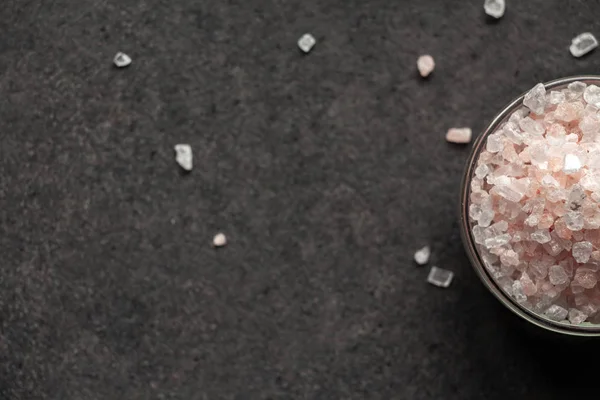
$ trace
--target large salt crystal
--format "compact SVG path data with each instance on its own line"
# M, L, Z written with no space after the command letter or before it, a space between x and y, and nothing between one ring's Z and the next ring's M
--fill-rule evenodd
M560 186L559 182L551 175L545 174L547 175L544 175L541 181L542 185L547 188L550 187L559 188Z
M592 269L584 267L580 267L575 271L574 281L586 289L591 289L596 286L597 282L596 272Z
M415 262L419 265L424 265L428 263L431 253L430 247L429 246L425 246L415 252L414 257Z
M553 91L549 93L548 101L549 103L555 105L559 104L565 101L565 95L563 92L559 91Z
M316 40L311 34L307 33L300 37L300 38L297 43L298 47L305 53L309 53L316 43Z
M482 164L478 166L475 171L475 174L478 178L483 179L486 177L491 170L489 166L485 164Z
M579 231L583 229L584 223L583 214L579 212L575 211L569 211L563 217L567 228L572 231Z
M193 166L193 155L191 146L188 144L176 144L174 148L176 155L176 161L180 166L180 167L186 171L191 171Z
M593 245L589 242L585 241L583 242L574 243L572 247L572 253L575 260L579 263L585 263L589 260L593 250Z
M489 136L488 137L486 147L487 151L488 151L492 153L496 153L504 149L504 142L503 138L499 135L498 134L494 134Z
M515 299L518 303L522 303L526 301L527 301L527 296L524 294L522 282L516 279L512 285L512 294Z
M453 280L454 274L453 272L440 268L433 266L430 270L427 280L432 285L444 288L448 288Z
M569 282L569 277L564 268L560 265L554 265L549 268L549 270L548 274L550 282L554 285L561 285Z
M545 131L544 126L539 122L529 117L524 117L519 123L520 127L523 131L532 135L543 135Z
M585 313L574 308L569 310L569 312L568 317L571 324L575 325L579 325L584 322L587 318L588 317Z
M598 42L594 35L589 32L585 32L573 38L569 49L571 53L574 57L581 57L594 49L598 46Z
M494 18L499 19L504 15L506 6L505 4L505 0L484 0L484 10L486 14Z
M530 236L531 240L533 240L541 244L548 243L551 239L550 234L548 230L539 230L532 232Z
M553 305L548 308L544 314L545 316L554 321L562 321L566 319L568 315L568 310L560 306L556 305Z
M546 102L546 91L545 86L541 83L539 83L527 93L524 97L523 104L536 114L540 115L544 113Z
M535 284L526 272L524 272L521 277L520 279L521 287L523 294L527 296L532 296L536 294L537 292L537 288Z
M422 55L418 58L417 63L418 70L420 74L422 77L426 77L430 75L433 71L435 68L435 62L432 56L427 54L426 55Z
M515 251L511 250L507 250L501 254L500 257L501 262L503 265L507 265L512 267L516 267L520 263L519 256Z
M527 191L529 182L521 180L511 180L510 184L504 185L497 185L492 188L490 192L501 196L509 201L513 202L517 202L521 200Z
M554 118L558 121L570 122L576 120L583 112L584 107L582 103L577 102L575 103L562 103L558 105L554 113Z
M600 87L599 87L595 85L589 85L585 90L583 96L585 101L590 104L594 105L596 107L600 107Z
M572 186L567 199L567 205L569 209L575 211L579 210L582 206L586 198L585 192L582 186L578 184Z
M579 172L582 166L581 160L576 155L572 154L566 154L564 159L564 163L563 172L567 174L573 174Z
M512 237L508 234L503 234L490 238L486 239L484 243L485 245L488 249L500 247L509 243L511 238Z

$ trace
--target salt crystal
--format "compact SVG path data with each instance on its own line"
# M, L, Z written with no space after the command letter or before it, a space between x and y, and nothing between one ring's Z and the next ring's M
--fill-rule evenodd
M187 171L191 171L193 166L193 158L191 146L188 144L176 144L174 148L176 155L176 161L183 169Z
M576 211L581 208L586 197L586 195L582 185L576 184L571 187L571 191L569 193L567 201L568 201L567 205L571 211L572 210Z
M553 305L548 308L544 314L545 316L554 321L562 321L567 317L568 313L568 311L564 308L560 306L556 305Z
M429 246L425 246L415 252L414 257L415 262L419 265L424 265L428 263L430 256L431 252Z
M417 63L418 71L422 77L426 77L430 75L433 71L435 67L435 62L432 56L430 55L422 55L418 58Z
M593 34L588 32L586 32L577 36L573 39L569 49L571 53L574 57L581 57L594 49L598 46L598 42Z
M586 320L588 316L584 313L583 312L573 308L569 310L568 318L572 325L578 325L582 323Z
M569 211L568 213L563 216L564 220L568 229L572 231L578 231L582 229L583 229L584 221L583 214L579 212L575 211Z
M511 236L508 234L504 234L494 237L486 239L484 243L487 248L493 248L500 247L510 242Z
M505 4L505 0L485 0L484 5L484 9L486 14L494 18L499 19L504 15L506 6Z
M440 268L433 266L430 271L427 279L428 283L432 284L432 285L440 287L445 288L449 287L452 281L454 276L453 272Z
M446 138L447 142L463 144L471 142L472 132L470 128L452 128L447 131Z
M572 174L576 173L581 169L582 165L580 158L573 154L567 154L564 159L564 163L563 172L567 174Z
M492 153L496 153L500 151L504 148L504 141L502 137L497 134L493 134L488 136L486 147L487 151L491 152Z
M521 277L520 279L521 287L523 294L527 296L532 296L536 294L537 292L537 288L535 284L526 272L524 272Z
M569 91L573 92L579 96L583 95L584 92L587 86L587 84L583 82L580 81L576 81L571 83L567 86Z
M524 132L534 135L543 135L545 131L543 125L539 122L529 117L524 117L519 123L519 125Z
M548 100L550 104L556 105L561 103L565 101L565 95L563 92L557 91L553 91L551 92Z
M132 59L126 54L122 52L118 52L114 57L113 61L114 65L118 67L119 68L123 68L128 66L132 63Z
M554 285L561 285L569 282L569 277L564 269L561 265L554 265L549 268L549 270L548 274L550 282Z
M586 289L592 289L597 283L597 279L595 271L589 268L583 267L579 267L575 272L574 281Z
M483 179L486 177L491 170L489 166L485 164L480 164L475 170L475 174L478 178Z
M213 241L213 246L216 247L222 247L226 245L227 244L227 240L226 236L222 233L218 233L218 234L214 236Z
M298 41L298 47L305 53L309 53L316 43L316 39L310 34L306 32Z
M478 226L474 226L472 230L473 236L474 239L477 244L484 244L485 240L487 236L483 227L476 225Z
M511 250L507 250L500 255L500 260L503 265L507 265L512 267L516 267L519 263L520 262L518 254L515 251Z
M527 297L524 293L523 289L523 285L521 281L517 280L515 280L512 285L512 294L515 299L518 303L522 303L526 301L527 301Z
M530 234L531 241L532 240L533 240L541 244L548 243L551 239L550 234L548 230L538 230Z
M589 85L585 90L583 95L584 99L588 104L592 104L596 107L600 107L600 87L599 87L595 85Z
M545 99L546 91L545 86L541 83L539 83L524 96L523 104L536 114L540 115L544 113L546 102L546 97Z
M544 187L553 187L558 188L561 186L560 185L556 179L551 175L546 175L542 178L541 182Z
M574 243L572 249L572 253L575 260L579 263L585 263L589 260L593 250L593 245L589 242L585 241L583 242Z
M517 181L512 181L507 185L500 185L496 184L491 190L490 192L498 195L512 202L517 202L521 200L525 194L529 186L525 182Z

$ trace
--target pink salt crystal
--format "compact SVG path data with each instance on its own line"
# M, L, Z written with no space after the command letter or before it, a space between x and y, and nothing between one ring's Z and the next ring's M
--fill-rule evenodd
M581 267L575 271L574 281L583 287L587 289L591 289L595 286L597 282L597 278L595 273L596 272L589 268Z
M550 267L548 275L549 277L550 282L554 285L558 285L567 283L569 281L569 277L563 267L559 265L555 265Z
M544 213L540 219L540 220L537 226L541 229L547 229L553 226L554 222L554 218L551 214L547 213Z
M537 136L539 135L543 135L545 130L543 125L539 122L529 117L524 117L519 123L520 128L526 133Z
M568 311L562 307L561 307L557 305L553 305L548 308L544 314L550 319L556 321L560 321L564 320L567 316L568 315Z
M492 153L496 153L500 151L504 148L504 140L500 135L496 134L491 134L493 135L488 136L486 147L487 151Z
M418 58L417 63L418 71L422 77L426 77L430 75L433 71L435 68L435 62L432 56L430 55L422 55Z
M556 119L560 121L570 122L576 120L580 115L583 111L583 105L580 103L563 103L558 105L554 113Z
M550 234L548 230L539 230L532 232L530 236L531 240L533 240L541 244L548 243L551 239Z
M593 249L593 245L589 242L585 241L583 242L574 243L572 249L573 256L575 260L579 263L586 263L590 259Z
M536 294L537 292L537 288L535 284L526 272L524 272L521 276L520 281L523 294L527 296L532 296Z
M470 143L472 136L472 132L470 128L452 128L447 131L446 138L448 142L461 144Z
M519 259L518 255L515 251L511 250L507 250L502 254L500 255L500 259L502 263L503 264L511 266L517 266L519 263Z
M569 211L564 216L564 220L568 229L572 231L578 231L582 229L584 224L583 217L582 213L575 211Z
M586 320L588 316L583 312L573 308L569 310L568 318L571 323L571 324L578 325L582 323Z

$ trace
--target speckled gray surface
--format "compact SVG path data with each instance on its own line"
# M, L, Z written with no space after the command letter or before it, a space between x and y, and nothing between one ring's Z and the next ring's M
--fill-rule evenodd
M589 352L541 340L530 334L487 293L469 267L460 242L455 212L461 171L469 149L444 142L446 128L467 125L479 132L505 103L540 80L597 71L600 52L576 61L567 53L571 38L582 31L598 29L599 1L509 1L506 17L497 23L485 19L480 1L448 0L393 1L319 0L132 0L28 1L4 0L0 14L0 398L7 399L550 399L597 384L592 375L559 363L561 354L574 363ZM413 250L429 242L433 248L433 263L456 272L455 284L446 291L425 284L427 269L412 265ZM195 150L195 171L181 175L174 162L172 145L189 142ZM428 81L418 79L414 61L421 52L434 54L438 67ZM303 32L312 32L319 42L309 55L302 55L294 43ZM111 67L112 57L118 50L132 55L133 65L121 71ZM210 247L213 234L223 230L231 243L219 251Z

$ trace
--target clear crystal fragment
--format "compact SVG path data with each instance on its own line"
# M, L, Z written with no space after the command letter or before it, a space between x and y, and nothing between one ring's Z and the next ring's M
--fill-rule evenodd
M594 49L598 46L598 42L594 35L588 31L577 36L573 39L569 49L571 53L574 57L581 57Z
M592 253L593 249L592 243L586 241L573 244L572 249L573 258L579 263L584 263L588 262ZM582 269L580 268L578 271Z
M430 271L427 279L428 283L432 284L432 285L440 287L445 288L449 287L454 277L454 273L450 271L440 268L433 266Z
M128 66L132 63L132 59L126 54L122 52L118 52L114 57L113 61L114 65L118 67L119 68L127 67Z
M429 246L425 246L415 252L414 257L415 262L419 265L424 265L428 263L431 253L430 247Z
M298 46L302 51L306 53L310 52L316 43L316 39L310 34L306 32L298 41Z
M417 63L417 67L419 72L422 77L426 77L430 75L433 71L435 68L435 62L432 56L430 55L422 55L418 58Z
M564 160L563 172L566 174L572 174L576 173L581 169L582 165L581 160L576 155L572 154L566 154Z
M485 0L484 5L484 9L486 14L494 18L499 19L504 15L506 6L504 0Z
M176 155L176 161L183 169L187 171L191 171L193 166L193 156L191 146L188 144L176 144L174 148Z
M566 98L564 93L559 91L551 91L553 92L550 92L549 100L548 98L550 104L556 105L561 103L565 101Z
M561 285L567 283L569 280L569 276L561 265L554 265L549 268L549 270L548 274L550 282L554 285Z
M568 318L572 325L578 325L582 323L586 320L588 316L583 312L574 308L569 310Z
M590 85L585 89L584 94L584 99L587 103L592 105L596 107L600 107L600 87L599 87L595 85Z
M556 305L552 305L545 311L544 315L550 319L554 321L561 321L568 317L568 310L560 306Z
M543 83L539 83L527 93L524 97L523 104L536 114L540 115L544 113L546 102L546 91L545 87Z

